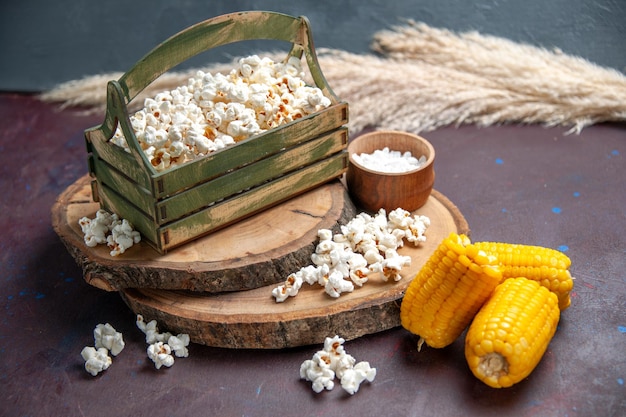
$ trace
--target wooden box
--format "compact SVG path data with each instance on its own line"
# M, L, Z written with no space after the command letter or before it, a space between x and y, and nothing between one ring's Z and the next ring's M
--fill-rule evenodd
M348 105L337 98L328 84L319 66L313 45L310 27L306 18L270 12L240 12L212 18L183 30L156 47L120 78L109 82L107 88L107 106L104 123L85 132L93 198L105 209L127 219L149 244L161 253L235 222L341 176L347 170ZM309 72L315 84L331 102L330 107L237 143L232 146L164 171L157 172L142 151L130 123L128 104L148 85L171 68L202 52L221 45L253 39L271 39L291 43L286 59L304 55ZM119 124L131 152L109 142Z

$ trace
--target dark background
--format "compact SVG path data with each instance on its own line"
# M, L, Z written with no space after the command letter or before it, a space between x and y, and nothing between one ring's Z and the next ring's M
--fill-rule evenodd
M153 47L177 32L197 22L226 13L245 10L272 10L297 16L304 15L311 21L316 47L336 48L358 53L368 53L370 40L375 32L400 24L404 18L425 22L431 26L459 31L476 30L480 32L549 48L558 48L566 53L580 56L600 65L626 72L626 0L528 0L411 0L353 0L265 1L243 0L228 1L188 0L175 1L151 0L114 0L102 1L58 0L54 1L32 0L9 1L1 0L0 5L0 91L38 91L50 88L62 82L104 72L125 71ZM232 49L214 51L187 62L187 66L229 60L229 54L250 54L252 47L242 44L240 50ZM259 51L268 51L268 44L263 42L252 46Z

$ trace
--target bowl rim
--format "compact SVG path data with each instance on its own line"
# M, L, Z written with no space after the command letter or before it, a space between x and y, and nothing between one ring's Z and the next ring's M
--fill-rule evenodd
M386 176L400 176L413 174L429 168L433 165L435 157L435 150L432 144L426 139L416 134L408 132L395 130L377 130L365 133L354 138L348 145L348 157L350 163L364 171L375 175ZM351 151L351 146L355 141L366 140L379 134L408 136L409 137L423 143L429 150L429 155L425 163L419 167L408 171L398 172L387 172L374 170L370 169L355 161L353 157L355 152Z

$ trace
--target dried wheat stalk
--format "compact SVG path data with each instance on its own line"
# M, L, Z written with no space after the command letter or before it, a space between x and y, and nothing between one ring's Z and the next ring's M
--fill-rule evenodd
M458 34L410 21L405 25L374 34L372 49L383 56L359 55L337 50L318 50L318 58L323 72L337 95L350 104L350 130L357 132L368 126L419 132L432 130L443 126L471 123L483 126L510 122L569 126L573 132L579 132L586 126L600 122L626 120L626 76L617 71L600 67L580 58L473 32ZM61 103L65 106L78 106L102 111L105 105L106 81L120 77L122 73L109 73L69 82L41 95L42 100ZM151 84L134 102L141 104L142 98L184 84L196 69L167 73ZM213 65L202 70L213 72L229 72L233 63ZM271 57L279 59L277 53L267 53Z

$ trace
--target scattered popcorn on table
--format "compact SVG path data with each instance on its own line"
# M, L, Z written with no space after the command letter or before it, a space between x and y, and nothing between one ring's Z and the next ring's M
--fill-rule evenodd
M171 349L169 345L162 342L157 342L148 346L147 351L148 357L154 362L156 369L160 369L162 366L171 367L174 363L174 358L171 354Z
M376 368L371 368L369 362L359 362L353 367L346 370L341 379L341 384L342 388L352 395L357 392L362 382L366 380L371 383L376 375Z
M81 355L85 362L85 370L95 377L99 373L109 368L112 363L112 359L108 354L108 350L102 347L97 349L89 346L83 348Z
M190 344L190 339L188 334L180 334L177 336L173 335L169 337L167 343L171 349L174 353L176 357L188 357L189 355L188 348L186 347Z
M98 324L94 330L95 348L106 348L113 356L117 356L123 349L125 345L122 334L118 332L108 323L104 324Z
M110 256L117 256L125 252L127 249L141 241L141 237L139 232L134 230L129 222L124 219L120 219L116 214L112 214L100 208L96 213L95 218L91 219L87 217L83 217L79 220L79 224L84 235L84 240L88 247L94 247L100 244L106 244L111 249Z
M83 348L81 355L85 362L85 369L93 376L109 368L112 362L109 352L116 357L123 349L125 345L121 333L116 331L109 323L97 325L93 332L95 347L88 346Z
M175 336L168 332L163 333L159 333L156 319L146 323L142 315L137 314L136 326L146 335L146 343L148 344L147 353L149 358L154 362L156 369L160 369L162 366L171 367L174 363L174 357L172 351L176 357L188 357L189 353L187 348L190 342L189 334L179 334Z
M365 153L357 154L353 154L353 159L360 165L368 169L379 172L390 173L398 173L411 171L419 168L425 164L427 159L423 155L418 158L412 155L410 151L402 153L399 151L391 151L387 146L381 150L375 150L372 154Z
M312 382L312 389L317 393L321 393L324 389L331 390L334 388L334 381L335 376L340 379L342 388L352 395L358 391L361 383L365 381L372 382L376 375L376 368L371 368L369 362L362 362L356 363L355 358L348 354L345 350L343 344L346 340L336 335L332 338L328 337L325 340L323 349L315 353L312 358L303 362L300 367L300 377L308 381Z
M341 233L333 235L332 231L325 229L318 230L319 241L314 252L311 256L312 265L307 266L288 276L285 282L272 290L272 295L277 302L284 302L287 298L296 296L304 282L311 285L318 284L324 287L326 293L335 299L345 292L351 292L357 287L362 287L372 273L379 273L384 281L399 281L402 277L400 273L403 267L410 267L411 257L398 254L397 250L404 245L405 240L417 246L426 240L425 233L430 224L430 218L420 215L412 215L407 211L399 208L390 212L388 218L385 210L381 209L376 215L372 216L366 213L360 213L347 224L341 226Z
M327 355L318 353L314 355L312 359L303 362L300 368L300 375L302 379L312 382L312 389L317 393L321 393L324 389L331 390L334 388L334 382L335 372L330 367L330 361Z
M136 137L147 158L158 172L206 155L283 124L293 121L330 106L331 102L319 88L307 86L303 80L302 64L300 58L290 57L287 62L274 62L270 59L253 55L239 60L237 66L228 75L206 73L199 71L183 85L171 91L165 91L145 100L143 108L130 116L130 121ZM119 126L110 141L128 151L128 144Z

